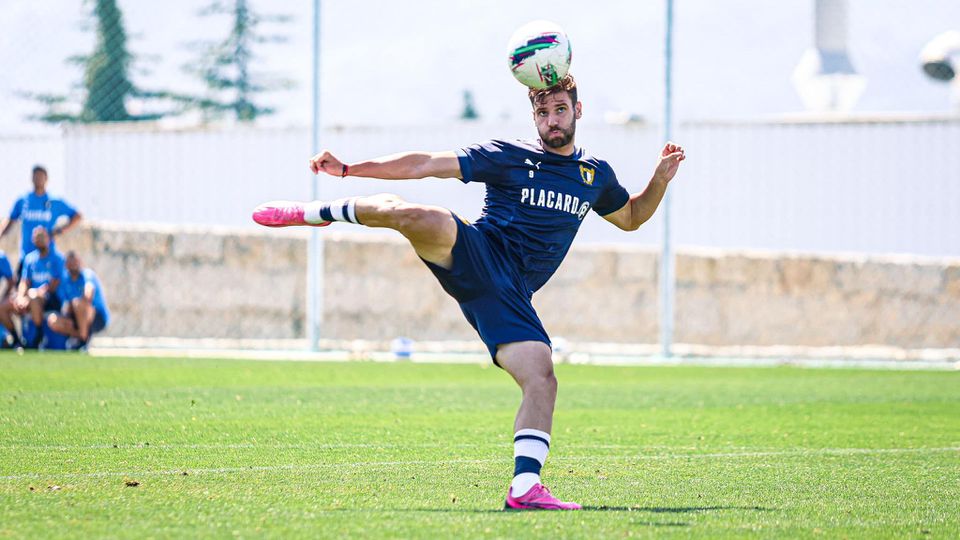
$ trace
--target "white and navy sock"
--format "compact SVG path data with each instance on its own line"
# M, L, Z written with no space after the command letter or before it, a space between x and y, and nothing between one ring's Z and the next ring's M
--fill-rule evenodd
M514 442L515 467L514 476L511 486L511 496L518 497L526 493L536 484L541 483L540 472L549 451L550 434L534 429L522 429L516 432Z
M349 197L328 202L320 201L315 201L308 203L304 206L304 220L308 223L315 224L325 222L339 221L360 224L356 214L356 203L359 197Z

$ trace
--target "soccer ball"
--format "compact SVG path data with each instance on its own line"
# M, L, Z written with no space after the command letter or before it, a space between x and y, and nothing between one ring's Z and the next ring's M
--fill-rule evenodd
M516 79L527 87L541 89L555 85L568 73L572 57L571 45L564 31L556 24L542 19L528 23L516 30L510 39L508 49L508 60L511 71Z

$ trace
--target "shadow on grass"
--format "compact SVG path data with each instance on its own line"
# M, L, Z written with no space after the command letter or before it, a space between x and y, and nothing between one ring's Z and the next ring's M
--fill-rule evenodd
M601 506L584 506L580 512L621 512L667 514L680 514L729 510L768 512L776 509L754 506L704 506L682 507L652 507L630 506ZM429 513L506 514L524 514L528 511L517 510L497 509L454 508L385 508L376 510L356 509L338 509L326 511L341 512L371 511L380 512ZM688 527L690 523L664 522L640 522L639 525L663 527Z
M549 512L545 511L533 512L529 511L497 509L455 508L388 508L376 510L346 509L326 510L321 512L368 512L380 514L395 512L400 513L432 513L455 514L481 514L510 516L534 513L539 514L564 515L586 511L617 511L615 507L585 507L581 510L576 512L564 511ZM655 527L690 527L690 523L678 522L631 521L631 525ZM641 510L624 507L623 511L639 512Z
M756 511L761 512L773 511L775 509L756 506L704 506L682 507L651 507L629 506L611 506L601 505L599 506L584 506L583 511L635 512L664 513L686 513L728 510Z

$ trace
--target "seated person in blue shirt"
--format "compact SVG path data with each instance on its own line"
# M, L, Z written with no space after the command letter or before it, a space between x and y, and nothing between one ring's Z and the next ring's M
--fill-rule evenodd
M65 266L67 270L59 288L61 298L63 302L61 314L51 313L47 319L48 327L53 331L73 339L67 343L69 348L82 348L86 346L92 335L104 329L109 322L110 317L102 287L98 277L92 269L84 267L81 258L71 250L67 255Z
M82 218L80 213L62 198L50 196L46 189L48 174L44 167L37 165L32 169L32 181L34 189L21 197L15 203L8 217L0 228L0 238L6 235L15 221L21 220L21 248L17 273L19 277L23 277L23 265L25 255L34 249L32 238L32 233L35 227L40 226L46 228L51 238L50 243L51 249L55 248L55 238L74 227ZM57 226L64 217L69 219L61 226Z
M4 251L0 250L0 327L0 348L9 348L19 344L15 333L11 315L12 311L12 294L16 280L8 259Z
M22 316L29 316L37 330L31 342L27 344L28 348L37 348L42 340L42 332L43 312L59 311L61 302L57 291L64 273L64 257L51 246L48 231L42 226L37 226L32 233L33 242L36 249L27 254L23 261L23 271L16 295L13 300L13 313Z

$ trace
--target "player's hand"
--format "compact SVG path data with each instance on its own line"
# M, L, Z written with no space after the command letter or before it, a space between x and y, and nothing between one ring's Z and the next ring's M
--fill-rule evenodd
M655 178L667 183L672 180L679 168L680 163L685 159L685 154L682 147L672 142L667 142L661 152L659 162L654 174Z
M344 164L331 153L327 150L324 151L312 157L309 161L311 171L315 174L319 174L321 171L331 175L339 177L343 176Z
M18 295L13 302L14 307L18 312L22 313L28 308L30 303L30 299L24 295Z

